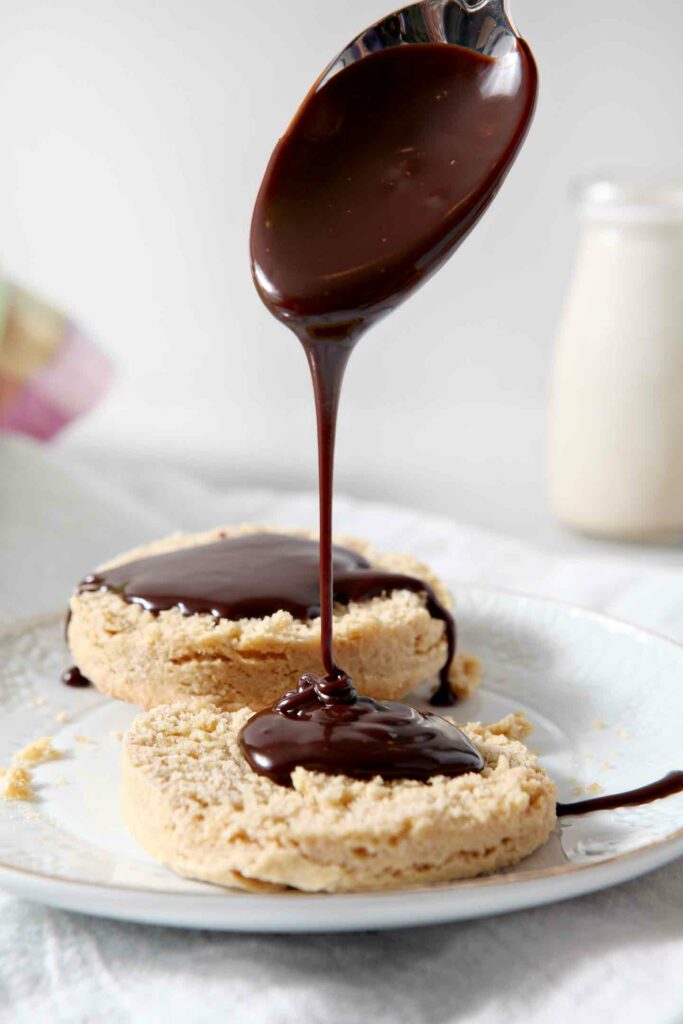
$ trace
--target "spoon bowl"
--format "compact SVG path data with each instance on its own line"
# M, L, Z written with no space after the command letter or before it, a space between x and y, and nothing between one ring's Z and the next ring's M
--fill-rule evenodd
M321 73L274 152L256 202L251 235L252 263L256 287L272 313L292 327L320 332L361 331L402 302L437 270L461 243L494 199L525 138L535 104L538 77L532 55L510 21L505 0L422 0L382 19L356 37Z

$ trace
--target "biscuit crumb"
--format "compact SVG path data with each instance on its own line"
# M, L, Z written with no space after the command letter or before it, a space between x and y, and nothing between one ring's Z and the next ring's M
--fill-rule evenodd
M58 759L62 756L62 752L52 746L52 736L45 736L27 745L13 756L13 764L36 765Z
M600 766L599 771L605 771L614 769L614 764L609 761L604 761Z
M588 788L587 792L592 795L596 795L604 791L604 787L597 783L592 783Z
M624 739L631 738L631 733L626 729L620 729L617 733L618 737Z
M592 722L592 728L600 730L607 728L606 722L601 719L597 719Z
M583 786L579 785L574 787L572 791L572 795L579 796L584 794L585 793L585 789Z
M74 737L76 742L83 744L93 745L96 744L96 740L88 736L84 735L78 735Z
M69 781L62 775L58 775L53 781L54 786L63 787L69 785Z
M517 711L506 716L500 720L486 727L489 733L495 735L502 735L512 740L521 741L535 730L522 711Z
M123 741L123 732L118 730L111 730L110 735L113 739L119 742Z
M35 797L31 785L31 777L29 772L24 768L16 765L4 771L2 786L0 793L5 801L30 801Z
M34 695L31 699L32 704L36 707L42 707L45 703L45 698L39 695Z
M56 714L56 721L61 724L69 722L70 718L66 711L62 710Z

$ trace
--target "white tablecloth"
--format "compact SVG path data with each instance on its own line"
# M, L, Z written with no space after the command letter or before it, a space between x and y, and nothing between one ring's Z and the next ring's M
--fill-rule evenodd
M10 1022L176 1022L250 1021L254 1024L354 1024L364 1022L527 1024L606 1021L669 1024L683 1020L683 859L646 877L604 893L536 910L455 925L349 935L260 937L183 931L117 923L47 909L0 895L0 1020ZM258 490L217 491L187 474L158 467L80 466L22 442L0 439L0 622L61 605L77 577L108 556L162 532L245 520L286 525L316 525L315 496ZM411 550L449 578L492 583L579 602L646 625L683 640L683 574L645 568L641 558L578 559L554 556L527 545L421 513L339 498L335 522L338 530L365 536L386 549Z

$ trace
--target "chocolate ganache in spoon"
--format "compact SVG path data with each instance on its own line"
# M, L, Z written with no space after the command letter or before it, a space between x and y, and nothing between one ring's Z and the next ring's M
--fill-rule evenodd
M286 785L294 766L361 777L426 778L435 774L455 776L484 767L480 755L457 727L433 714L422 714L398 702L378 702L359 696L333 655L334 571L332 537L333 464L338 404L344 371L352 349L366 329L405 299L452 254L491 202L522 144L533 112L538 78L528 46L510 29L501 0L491 0L470 11L463 0L427 0L397 13L361 35L317 81L272 154L256 201L251 228L252 271L259 294L271 313L291 328L303 346L312 375L318 430L321 642L324 678L308 675L273 708L257 713L243 728L239 742L252 769ZM454 45L452 26L467 44ZM446 704L443 681L435 699Z

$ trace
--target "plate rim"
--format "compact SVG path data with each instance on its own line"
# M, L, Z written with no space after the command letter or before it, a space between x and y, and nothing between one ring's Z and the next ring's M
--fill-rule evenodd
M313 907L329 906L331 900L349 907L370 900L385 907L398 898L429 895L428 914L417 923L458 919L457 907L444 908L443 913L435 917L431 903L458 893L491 890L523 893L530 887L539 887L539 896L520 905L529 907L571 898L637 877L641 860L655 860L643 869L643 874L683 856L683 830L682 826L667 835L596 863L557 865L524 872L515 871L433 884L378 890L366 890L344 893L309 893L287 890L264 893L217 887L215 892L186 892L77 879L10 865L0 860L0 889L53 905L89 912L82 904L60 898L50 899L50 890L64 890L64 896L108 895L127 901L118 913L95 908L91 913L130 920L146 920L151 923L154 919L124 912L132 896L167 903L174 907L199 901L202 906L241 907L264 907L274 904ZM458 593L496 595L546 606L555 606L568 613L590 619L610 628L617 626L646 641L655 641L671 647L683 658L683 644L669 636L638 624L574 602L485 583L447 579L446 583L455 594L456 606ZM0 625L0 643L18 632L59 621L65 612L59 609L15 619ZM588 874L599 879L597 885L558 895L545 891L559 878L583 878ZM314 923L295 928L267 927L264 922L256 922L252 931L317 930ZM340 921L333 929L327 920L327 930L350 930L354 928L391 926L382 924L350 925ZM626 865L626 871L618 870L618 879L609 879L610 869ZM485 914L508 912L516 907L486 909ZM234 928L235 924L215 922L204 927ZM156 917L159 923L170 923L165 912ZM242 921L239 930L248 930Z
M683 836L675 849L663 850L667 840L651 844L619 857L631 861L625 870L612 871L617 858L590 865L591 877L578 869L559 875L567 882L560 892L552 886L553 878L537 879L529 878L506 890L508 898L501 902L488 901L485 906L471 907L477 886L468 887L469 900L458 903L444 898L440 887L418 889L348 893L259 893L222 890L218 893L166 893L161 890L137 890L137 901L118 899L121 890L73 880L67 889L59 878L54 881L45 876L30 879L31 885L22 885L18 872L6 891L29 900L90 915L146 924L199 928L206 930L266 933L346 932L445 923L507 913L555 903L600 891L632 880L666 865L683 853ZM295 918L263 915L267 908L272 909L272 896L297 896L297 905L307 912ZM573 884L577 878L592 877L590 886ZM367 900L371 900L372 919L367 918ZM638 853L649 861L644 868L639 862ZM450 894L455 895L457 882L451 884ZM186 895L194 896L191 905L184 901ZM226 893L241 899L225 900ZM379 895L394 898L377 901ZM330 920L331 909L339 915ZM409 898L396 901L398 894Z

